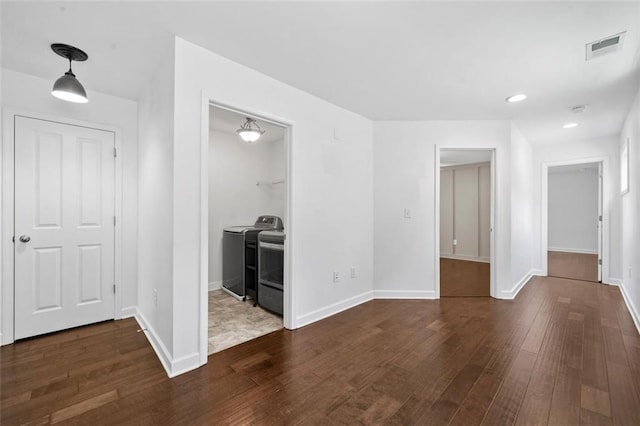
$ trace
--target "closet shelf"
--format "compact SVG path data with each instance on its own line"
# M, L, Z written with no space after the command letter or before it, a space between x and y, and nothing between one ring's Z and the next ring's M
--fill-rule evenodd
M280 184L284 183L285 179L283 178L279 178L277 179L261 181L257 181L256 183L256 186L268 186L273 185Z

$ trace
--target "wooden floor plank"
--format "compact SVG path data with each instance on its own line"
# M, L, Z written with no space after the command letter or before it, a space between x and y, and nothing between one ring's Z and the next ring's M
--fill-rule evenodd
M169 380L151 347L133 319L103 323L20 342L0 348L0 424L160 425L185 424L292 424L440 424L465 425L533 424L640 425L640 337L633 326L618 288L575 280L535 277L513 301L487 298L452 298L437 300L374 300L298 330L282 330L213 355L206 366Z
M558 277L578 280L598 282L598 254L575 253L548 251L548 274L552 277Z

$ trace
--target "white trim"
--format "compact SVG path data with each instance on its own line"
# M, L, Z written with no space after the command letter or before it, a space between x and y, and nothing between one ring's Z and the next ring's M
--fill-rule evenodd
M532 269L519 280L514 286L511 290L501 290L500 293L499 299L514 299L524 286L530 281L533 276L538 275L536 271Z
M468 256L463 255L447 254L440 254L440 258L450 259L455 260L459 260L475 262L486 263L490 263L490 259L488 258L479 258Z
M199 361L201 355L197 352L189 354L176 359L172 360L171 365L171 373L169 374L169 378L172 378L187 372L191 371L200 367L201 365Z
M434 274L435 296L436 300L440 298L440 191L440 151L444 149L465 151L466 150L486 150L491 151L490 170L491 170L490 193L490 261L490 297L497 297L497 273L499 260L496 255L497 251L498 233L499 232L496 217L498 210L498 200L496 172L497 168L497 147L485 147L481 146L477 147L453 146L441 145L435 144L434 149L434 215L435 221L434 230L435 240L434 251L435 255L433 260L434 264Z
M541 178L542 182L541 189L541 232L540 255L542 270L544 275L548 275L548 260L547 256L548 248L548 171L549 167L590 163L600 163L602 172L602 213L603 219L601 225L602 238L601 271L602 280L609 276L609 241L610 237L609 226L609 205L612 198L609 187L609 179L611 179L609 168L609 156L602 156L600 157L593 157L576 159L542 162Z
M623 286L623 282L621 279L617 278L608 278L605 282L603 279L602 283L614 286L622 287Z
M298 327L302 327L326 318L366 302L373 299L373 291L368 291L336 303L327 306L300 316L297 319Z
M13 343L14 339L14 249L12 240L14 224L14 136L14 121L16 116L99 130L114 133L114 142L117 152L122 153L122 129L119 127L68 118L49 114L44 114L13 108L3 108L2 115L3 124L2 143L2 221L0 234L2 242L2 282L0 286L0 300L1 306L0 331L2 335L1 345ZM116 288L116 294L114 300L113 319L123 319L122 296L122 276L123 272L122 263L123 232L122 221L123 174L122 155L120 154L115 158L114 191L115 204L114 208L117 219L117 224L114 230L114 277Z
M432 300L437 299L435 291L427 291L405 290L373 290L373 298L376 299L427 299Z
M630 313L636 328L640 334L640 315L638 309L634 305L631 299L628 295L626 291L625 286L623 281L616 280L620 282L620 290L622 294L625 303Z
M120 312L120 319L130 318L131 317L135 317L135 316L137 312L137 306L130 306L128 307L122 308Z
M200 283L199 329L200 337L199 339L200 365L206 364L208 355L208 279L209 251L208 247L209 241L208 233L209 211L208 207L209 175L208 169L209 155L209 106L210 98L203 90L201 101L201 141L200 166L201 174L200 185L201 189L200 200Z
M213 282L209 282L208 287L208 291L211 291L218 290L222 289L222 281L217 281Z
M574 248L568 248L552 247L548 247L548 251L559 252L568 253L589 254L598 254L597 250L580 249Z
M295 122L285 118L274 115L265 111L256 110L252 105L238 105L232 100L221 98L217 93L204 89L202 93L201 104L201 161L200 165L201 175L200 212L200 305L199 309L200 327L199 361L201 366L207 363L208 349L208 221L209 212L208 199L209 107L213 106L252 116L285 127L284 144L286 158L285 163L285 192L286 196L284 225L287 236L285 240L284 273L284 284L283 323L285 328L294 329L298 327L296 307L296 287L290 285L293 274L293 264L295 260L294 247L295 218L293 213L294 197L293 189L295 184L293 170L294 141L295 137Z
M147 320L142 311L136 308L135 318L146 337L156 354L167 374L167 375L171 377L171 357L167 349L153 328Z

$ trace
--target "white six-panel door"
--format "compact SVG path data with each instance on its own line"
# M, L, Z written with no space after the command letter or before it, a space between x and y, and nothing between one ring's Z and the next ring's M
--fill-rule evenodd
M15 117L15 128L15 337L19 339L114 318L114 209L114 134L110 132L24 117Z

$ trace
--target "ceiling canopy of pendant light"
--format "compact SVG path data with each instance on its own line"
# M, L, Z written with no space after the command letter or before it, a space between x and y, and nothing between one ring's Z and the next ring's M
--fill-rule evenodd
M259 137L266 132L260 128L255 119L247 117L245 123L236 131L241 138L245 141L250 143L256 141Z
M51 49L60 56L69 60L69 70L55 82L51 94L56 97L63 100L76 103L87 103L88 99L84 88L81 83L77 80L75 75L72 71L71 66L71 61L84 61L88 59L88 55L83 51L75 47L69 45L56 43L51 45Z

